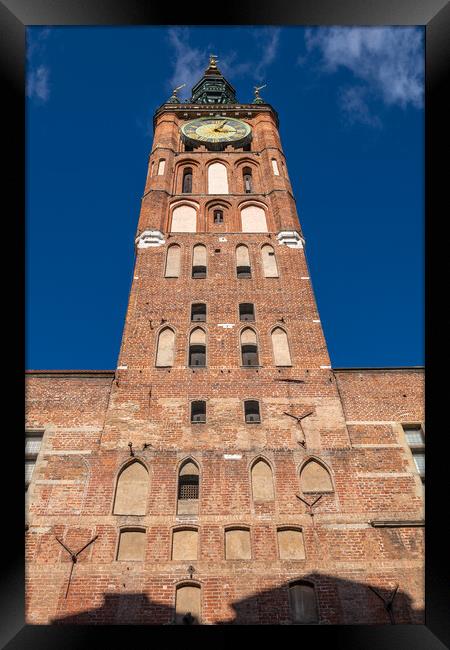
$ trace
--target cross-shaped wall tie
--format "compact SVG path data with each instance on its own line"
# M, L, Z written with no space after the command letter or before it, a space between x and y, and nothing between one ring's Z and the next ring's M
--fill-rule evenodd
M311 503L299 495L295 496L304 503L306 504L308 512L312 519L313 524L314 522L314 514L313 509L316 503L321 499L323 495L320 495Z
M83 550L97 539L98 535L94 537L78 551L75 553L70 550L55 534L56 539L71 556L72 564L69 576L65 597L66 599L68 593L74 566L77 561L78 557Z

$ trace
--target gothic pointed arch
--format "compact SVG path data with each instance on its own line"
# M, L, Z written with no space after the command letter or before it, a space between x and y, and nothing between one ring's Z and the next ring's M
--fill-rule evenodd
M252 497L254 501L273 501L275 497L274 492L273 473L271 465L264 457L260 456L252 462L250 471L251 475Z
M157 343L156 361L155 364L158 367L171 367L174 365L175 355L175 333L172 327L166 326L161 329L158 334Z
M239 335L241 354L241 360L242 366L259 366L259 362L258 345L256 331L250 327L246 327L241 330Z
M285 367L293 365L292 364L289 343L287 333L285 329L279 326L275 326L271 331L271 338L274 362L275 366Z
M189 338L188 366L192 367L202 367L206 366L206 354L207 350L206 343L206 332L202 327L196 326L190 331Z
M310 457L302 463L299 471L300 481L300 488L303 493L328 493L334 491L333 483L331 477L331 472L323 461L315 457Z
M198 465L190 456L182 461L179 467L178 472L177 510L177 514L198 514L200 474Z
M118 515L145 515L146 513L149 482L149 474L147 469L141 460L135 459L126 464L120 471L117 479L116 486L113 509L113 514Z

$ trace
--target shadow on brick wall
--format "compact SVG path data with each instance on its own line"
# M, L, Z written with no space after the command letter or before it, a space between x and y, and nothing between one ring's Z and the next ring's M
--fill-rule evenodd
M319 573L311 573L298 576L298 580L306 581L314 585L318 606L318 624L342 625L424 624L424 609L414 609L411 598L399 587L390 606L386 606L392 596L395 585L390 583L384 587L373 585L376 593L366 584ZM150 600L144 593L126 593L105 593L102 606L74 614L52 619L51 624L88 625L166 625L175 624L175 609ZM230 602L230 617L215 616L209 605L208 622L220 625L288 625L294 622L291 614L289 600L289 586L297 579L293 578L292 582L286 583L276 588L258 592L244 599ZM199 624L194 617L179 624Z

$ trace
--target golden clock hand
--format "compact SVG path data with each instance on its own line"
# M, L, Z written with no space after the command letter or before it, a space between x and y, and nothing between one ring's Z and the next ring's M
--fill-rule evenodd
M223 127L225 124L227 120L225 120L227 119L223 120L220 126L214 129L214 131L218 131L223 128Z

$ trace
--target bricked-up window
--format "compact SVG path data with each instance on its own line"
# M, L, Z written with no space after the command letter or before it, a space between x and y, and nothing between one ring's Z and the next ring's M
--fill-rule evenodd
M292 366L291 360L288 341L287 334L282 328L278 327L272 331L271 336L273 350L274 362L276 366Z
M206 401L200 400L191 402L191 423L202 423L206 422Z
M242 365L245 367L252 367L259 366L259 361L257 343L256 334L251 328L247 328L242 331L240 336L242 360Z
M298 581L289 585L289 602L292 622L307 624L318 623L318 614L315 590L312 584L305 581Z
M179 473L178 488L178 495L177 514L196 514L198 511L199 485L199 471L197 465L188 459L182 466Z
M182 189L182 193L192 193L192 177L193 177L191 168L186 168L183 173Z
M251 471L252 497L254 501L270 501L274 500L274 494L272 470L268 463L261 459L253 464Z
M273 247L267 244L267 245L262 246L261 251L263 267L264 277L279 277L278 269L275 254Z
M138 461L133 461L123 469L118 478L114 503L113 514L118 515L145 515L147 503L149 477L146 468Z
M158 367L172 367L174 363L175 347L175 334L171 328L167 327L160 331L158 338L157 350L156 365Z
M158 169L158 175L163 175L165 170L165 159L161 159L159 160Z
M250 193L253 191L252 176L252 172L251 168L247 167L246 166L243 170L243 174L244 190L245 193Z
M43 433L42 431L25 431L25 489L27 490L32 478L33 473L38 455L41 448Z
M239 316L241 321L253 321L255 320L255 316L254 305L251 303L240 303L239 306Z
M201 588L197 585L189 584L187 585L178 585L176 592L175 615L175 623L180 625L187 624L197 625L201 623Z
M278 547L280 559L293 560L298 560L305 559L305 552L303 534L301 529L289 528L285 528L279 528L277 531Z
M173 244L168 247L166 259L165 273L165 277L179 277L180 273L181 259L181 247L177 244Z
M131 529L127 530L121 530L120 535L117 556L117 561L142 561L145 559L146 535L145 530L139 529Z
M278 167L277 160L273 158L271 161L272 162L272 166L274 175L279 175L279 171Z
M320 463L314 460L310 460L302 468L300 476L300 482L302 493L315 492L333 492L333 487L330 475L326 468Z
M206 278L207 274L207 251L206 246L199 244L194 247L193 251L192 274L192 278L199 279Z
M209 165L208 170L208 194L228 194L228 186L227 169L225 165L221 163L217 162Z
M173 531L172 544L172 553L171 560L196 560L198 555L198 531L195 529L181 529Z
M411 451L416 468L423 484L425 483L425 438L423 430L420 424L409 424L407 425L402 425L404 430L406 441Z
M225 531L225 557L227 560L244 559L251 559L251 547L250 532L248 529L240 528L234 528Z
M200 328L196 328L190 333L189 350L189 367L206 367L206 333Z
M264 232L268 232L266 216L265 210L261 206L255 205L249 205L241 210L241 218L242 232L249 232L253 233Z
M247 246L243 245L238 245L236 249L237 278L251 278L251 270L249 254Z
M214 223L216 224L220 224L224 222L223 214L223 210L219 209L215 209L217 210L214 210Z
M191 321L206 321L206 304L204 303L194 303L191 307Z
M245 400L244 405L245 423L261 423L260 414L259 402L255 400Z

